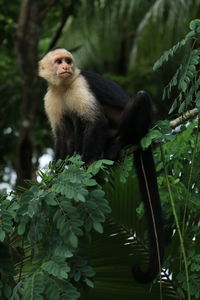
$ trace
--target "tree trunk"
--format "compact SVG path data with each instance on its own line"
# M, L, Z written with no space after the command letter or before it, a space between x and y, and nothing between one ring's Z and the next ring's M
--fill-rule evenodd
M19 69L22 80L21 99L19 125L19 138L16 153L16 164L17 180L16 185L25 186L24 179L32 179L33 167L32 161L33 155L33 139L32 139L38 104L40 87L39 86L39 82L37 74L38 72L38 51L39 33L42 22L49 11L51 9L57 4L61 4L59 0L51 0L44 5L41 0L21 0L21 6L17 30L15 44ZM65 23L70 15L73 14L76 8L82 1L76 1L72 0L67 2L68 6L64 6L63 15L63 19L55 38L53 40L54 44L57 41L61 33Z
M39 20L39 7L38 0L22 0L22 1L19 19L16 37L16 48L18 64L22 79L21 98L19 126L19 137L16 156L17 176L17 185L25 186L24 179L32 179L32 161L33 149L32 136L39 96L38 81L37 72L38 52L39 30L40 23Z

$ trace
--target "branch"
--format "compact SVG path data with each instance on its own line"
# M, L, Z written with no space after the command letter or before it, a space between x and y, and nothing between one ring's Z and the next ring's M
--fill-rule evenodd
M193 109L188 111L184 113L184 114L177 118L171 121L170 122L170 127L174 129L175 128L179 125L180 125L184 122L192 118L196 117L198 113L198 109L196 108Z
M48 48L47 52L55 46L61 35L64 27L70 15L73 14L74 9L80 4L79 1L72 1L70 5L63 10L63 15L61 23L56 32Z
M46 15L53 6L59 2L59 0L53 0L49 1L47 5L45 7L41 7L40 20L40 22L42 22Z
M69 16L68 12L67 14L66 12L63 17L62 21L58 29L57 28L57 32L56 32L54 37L53 38L53 39L50 44L48 49L47 52L53 48L56 44L61 35L63 29Z

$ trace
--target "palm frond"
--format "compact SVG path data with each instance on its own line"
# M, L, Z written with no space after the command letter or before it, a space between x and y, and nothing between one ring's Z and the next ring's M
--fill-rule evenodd
M159 282L153 285L142 285L142 286L134 281L131 274L131 267L138 255L147 258L147 250L141 242L140 242L135 235L131 240L130 235L131 235L130 231L126 231L125 228L109 220L108 220L104 227L104 232L101 236L97 235L93 236L93 240L90 251L91 253L91 263L93 266L96 273L94 280L94 289L87 292L81 298L81 300L103 299L108 300L119 300L124 299L128 300L137 299L149 299L151 300L160 299L159 292L160 294L160 290ZM176 292L169 279L163 274L162 292L163 296L163 300L168 300L177 299Z

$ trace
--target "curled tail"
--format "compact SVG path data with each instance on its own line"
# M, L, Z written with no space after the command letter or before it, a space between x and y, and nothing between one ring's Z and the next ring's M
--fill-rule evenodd
M148 267L146 271L142 271L140 265L137 263L133 265L132 269L132 273L135 280L141 283L147 283L153 280L160 272L164 254L163 230L162 217L161 205L158 191L156 175L155 167L151 148L150 146L147 150L143 150L139 149L134 152L134 160L139 182L141 197L144 203L145 213L147 221L149 244L149 263Z

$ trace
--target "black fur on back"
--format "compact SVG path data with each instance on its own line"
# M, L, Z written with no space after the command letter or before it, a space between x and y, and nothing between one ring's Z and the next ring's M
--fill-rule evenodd
M116 83L108 79L104 78L97 74L92 72L85 71L81 71L81 75L86 79L92 92L97 99L100 103L101 105L105 105L118 108L122 108L123 109L126 105L128 101L129 97L123 89Z

